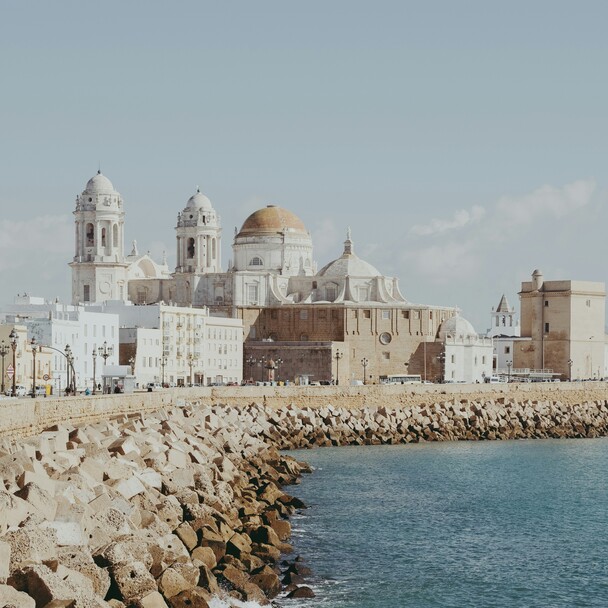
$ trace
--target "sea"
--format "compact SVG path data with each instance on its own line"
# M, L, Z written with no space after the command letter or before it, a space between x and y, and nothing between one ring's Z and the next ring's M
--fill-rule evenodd
M274 604L283 608L348 608L579 607L608 607L608 439L422 443L405 445L326 448L289 452L314 466L314 472L286 490L302 499L309 507L292 518L294 554L300 556L312 571L306 582L317 593L314 599L298 600L278 598ZM238 604L254 608L256 603ZM219 601L213 608L225 605Z

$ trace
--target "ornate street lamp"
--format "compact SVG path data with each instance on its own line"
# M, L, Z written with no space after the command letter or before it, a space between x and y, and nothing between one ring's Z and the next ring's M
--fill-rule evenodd
M67 366L67 373L66 392L69 393L75 394L75 371L73 365L74 358L69 344L65 346L65 354Z
M108 347L107 342L108 341L104 341L103 346L98 348L98 353L104 360L104 367L107 363L107 358L108 358L113 354L113 350L112 346Z
M507 363L508 373L508 381L510 384L511 380L511 374L512 362L511 360L507 360L506 365Z
M32 398L35 398L36 394L36 360L37 346L35 338L32 338L30 342L31 346L32 354L32 390L31 394Z
M572 369L573 363L574 363L572 359L569 359L567 363L568 364L569 372L569 382L572 382Z
M336 373L335 380L336 380L335 384L339 386L339 362L342 357L343 357L343 353L339 350L335 352L334 358L336 362Z
M192 352L189 352L187 356L188 363L190 371L190 384L192 387L193 383L193 378L192 373L193 367L198 361L198 360L195 355L194 356Z
M282 358L278 357L280 358L275 359L276 373L276 378L275 378L278 382L279 378L279 369L283 362Z
M0 356L2 359L2 373L1 386L0 390L3 396L5 391L5 357L9 352L9 346L2 340L0 348Z
M93 362L93 385L92 394L95 395L96 393L97 388L96 383L96 365L97 351L95 346L93 346L92 354Z
M135 376L134 375L135 367L135 363L136 361L134 357L132 356L131 356L128 361L129 364L131 368L131 375Z
M9 335L12 351L12 365L13 369L12 386L12 396L16 398L16 361L17 339L18 339L17 334L14 328L13 328Z
M257 359L250 355L246 361L247 365L249 365L249 376L251 380L252 381L253 381L253 377L252 370L253 366L257 363Z
M369 360L366 358L361 359L361 361L363 368L363 375L364 373L363 384L365 385L367 382L367 376L366 371L368 363L369 365Z
M163 355L161 358L161 383L164 388L165 382L165 368L167 364L167 357Z

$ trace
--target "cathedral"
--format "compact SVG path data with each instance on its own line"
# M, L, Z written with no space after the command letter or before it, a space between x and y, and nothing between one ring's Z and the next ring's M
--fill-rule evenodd
M349 228L340 256L318 270L314 260L312 237L301 219L289 210L271 204L252 213L235 233L232 245L233 258L225 271L221 263L221 220L208 197L197 190L176 217L176 267L171 272L165 260L157 264L148 254L140 255L135 242L129 255L124 255L124 201L107 177L98 171L75 201L75 254L72 263L72 303L81 304L118 300L143 305L164 302L180 306L207 307L213 315L243 319L245 341L244 375L259 381L272 376L326 382L378 381L387 374L411 373L433 380L443 377L442 345L438 341L440 324L457 314L456 308L413 304L401 294L397 278L385 276L357 255Z

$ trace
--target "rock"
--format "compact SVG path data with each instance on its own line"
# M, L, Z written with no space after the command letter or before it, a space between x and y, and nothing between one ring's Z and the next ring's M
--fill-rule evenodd
M191 554L191 558L193 562L199 562L206 565L208 568L213 569L217 564L216 556L213 550L209 547L196 547Z
M200 588L194 588L190 590L184 591L168 600L170 608L209 608L209 602L212 596L207 592Z
M295 589L289 593L288 592L287 598L311 598L315 597L315 594L310 587L306 586L300 586Z
M120 563L110 567L110 574L122 598L127 603L136 601L157 590L156 582L146 567L142 562L135 561L130 563Z
M191 589L193 587L182 575L172 568L168 567L157 580L159 590L165 598L170 598L180 593L185 590Z
M0 605L4 608L36 608L36 601L26 593L18 591L14 587L0 583Z

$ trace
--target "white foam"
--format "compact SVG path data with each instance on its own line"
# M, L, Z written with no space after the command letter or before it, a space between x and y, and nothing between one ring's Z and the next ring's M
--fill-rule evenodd
M209 604L209 608L262 608L260 604L254 601L246 601L244 602L234 598L228 597L221 597L215 596L211 598Z

